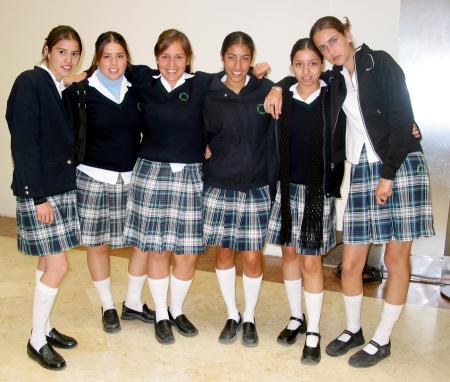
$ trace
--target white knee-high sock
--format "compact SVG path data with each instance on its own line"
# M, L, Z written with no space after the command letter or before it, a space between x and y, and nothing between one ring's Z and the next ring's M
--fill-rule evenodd
M143 312L142 294L145 282L147 278L147 275L139 276L134 276L128 273L128 285L127 294L125 300L125 305L129 308L139 312Z
M151 294L154 302L156 314L156 321L158 322L162 320L168 320L169 318L167 308L167 295L169 284L169 276L162 279L155 279L147 278Z
M302 279L298 279L296 280L284 280L285 287L291 312L291 316L296 318L303 319L302 306ZM287 327L290 330L295 330L302 324L295 320L290 320Z
M37 285L41 278L44 273L44 272L38 269L36 270L35 279L35 285ZM46 326L46 335L49 335L50 331L54 328L53 327L51 323L51 318L49 315Z
M308 320L307 321L307 332L312 332L319 333L320 329L320 322L321 314L323 303L323 292L317 293L311 293L304 291L306 309L307 309ZM312 335L306 337L306 345L312 347L316 347L319 340L318 336L310 336Z
M353 296L349 296L343 295L344 303L345 307L346 317L347 324L346 329L351 332L354 333L358 332L361 327L361 308L363 297L363 292L359 295ZM338 337L339 340L346 342L350 339L349 335L345 333Z
M381 318L374 335L372 339L377 343L382 346L388 344L390 336L397 321L400 315L404 305L395 305L389 304L385 300L382 313ZM368 344L362 349L370 354L376 354L377 349L374 345Z
M228 315L228 319L232 319L238 322L239 320L239 313L236 304L235 294L236 274L236 267L231 267L233 268L222 270L216 269L216 273L219 284L221 291L227 310Z
M174 319L183 313L183 305L188 292L192 283L192 279L187 281L178 279L171 273L170 282L170 296L171 294L170 303L170 311Z
M93 281L93 283L96 288L104 311L115 308L112 294L111 287L110 279L109 277L105 279L100 281Z
M255 323L255 310L258 299L261 286L262 282L262 275L256 278L251 278L243 274L243 282L245 301L245 308L243 314L243 322L250 322Z
M31 345L37 350L38 350L47 343L46 336L46 325L52 309L56 296L58 292L58 288L53 288L46 285L39 281L36 285L34 298L33 311L33 323L32 334L30 340Z

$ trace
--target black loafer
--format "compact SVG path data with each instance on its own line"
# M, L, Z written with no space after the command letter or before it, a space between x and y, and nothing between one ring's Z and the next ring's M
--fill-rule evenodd
M241 342L244 346L249 347L256 347L258 344L259 340L255 324L251 322L244 322L243 325L243 333Z
M239 321L237 322L233 319L229 319L227 320L225 325L220 334L219 338L219 342L223 344L228 344L232 343L236 340L237 336L236 337L237 333L242 325L242 319L240 313L239 314Z
M180 315L175 318L174 319L171 313L169 308L168 310L169 318L172 325L176 327L178 332L182 335L186 337L193 337L197 335L198 335L198 331L196 327L191 323L187 317L183 314Z
M385 345L380 345L372 340L368 343L377 348L377 352L372 355L361 349L350 357L348 361L349 365L359 368L365 368L373 366L390 355L390 351L391 345L390 341Z
M126 307L125 302L123 302L122 307L121 319L124 320L139 320L145 323L154 323L155 321L155 311L148 308L148 306L144 303L142 312L137 311Z
M170 320L165 319L159 321L155 323L155 337L160 344L171 344L175 342L175 338L174 338L171 326Z
M30 343L28 340L27 347L27 353L29 357L39 363L42 367L53 370L58 370L63 369L66 365L64 358L60 354L55 351L51 345L47 344L43 346L37 351Z
M120 321L118 315L117 310L113 308L114 309L110 309L103 311L102 316L102 318L103 330L108 333L114 333L120 331L121 329Z
M350 339L346 342L338 339L340 336L328 344L325 350L327 354L333 357L344 355L349 350L353 348L364 344L365 340L363 335L362 328L357 332L353 333L347 330L344 330L343 333L350 335Z
M317 336L319 339L316 347L311 347L306 345L306 341L305 339L305 344L303 350L301 358L301 362L304 364L308 364L310 365L319 363L321 359L321 355L320 342L321 337L319 333L313 332L306 332L306 337L309 335Z
M303 313L303 319L302 319L295 317L290 317L290 320L295 320L301 323L300 324L300 325L297 329L293 330L287 328L283 329L277 338L277 342L284 345L291 345L295 343L297 338L298 333L302 334L306 332L307 327L305 315Z
M59 332L54 328L53 328L46 337L48 344L58 348L68 349L76 347L78 343L77 342L74 338L63 334Z

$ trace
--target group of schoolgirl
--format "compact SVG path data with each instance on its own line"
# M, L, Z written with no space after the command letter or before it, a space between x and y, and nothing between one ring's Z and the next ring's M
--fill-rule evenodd
M186 36L175 28L164 31L159 37L154 49L158 70L132 64L125 39L116 32L103 32L96 41L94 59L85 79L65 89L65 82L78 64L82 49L81 39L74 29L65 25L53 28L44 42L42 64L17 77L8 100L6 117L11 134L11 147L14 164L12 188L17 199L18 247L26 255L39 256L33 307L32 333L27 345L27 354L42 366L54 370L65 368L65 360L53 347L69 349L77 345L77 340L56 330L49 320L58 289L68 267L66 251L78 245L86 246L89 271L101 301L103 331L110 333L121 329L110 286L110 248L133 247L128 267L128 290L122 305L121 319L154 323L156 340L163 345L175 342L172 327L186 337L197 336L198 330L183 312L183 305L192 282L199 253L204 253L205 245L216 246L216 274L229 317L219 336L220 343L233 343L242 328L242 345L256 347L259 340L255 323L255 311L262 281L262 250L266 241L282 245L282 270L291 313L290 320L276 340L282 344L293 345L299 333L307 333L301 359L304 364L317 364L321 358L319 326L323 299L322 256L335 245L335 198L339 196L345 158L352 163L350 194L344 217L343 293L347 320L346 330L326 347L326 353L336 357L365 342L360 323L362 295L362 271L370 243L386 243L385 263L388 269L387 291L381 320L371 341L348 359L351 366L370 367L390 354L390 334L405 301L409 278L409 253L413 239L433 234L428 176L420 145L411 132L414 120L402 70L387 53L352 45L349 23L327 16L315 22L309 38L299 39L292 48L290 59L295 78L286 78L276 87L264 76L269 68L265 63L251 67L256 49L250 36L243 32L231 32L223 41L221 55L224 70L218 74L191 73L192 48ZM235 253L242 254L245 307L241 316L235 303ZM155 312L141 300L146 279L153 299ZM332 70L322 74L324 57L334 65ZM302 278L308 323L301 308ZM381 105L371 93L375 89L383 94ZM169 265L172 253L174 262L171 274ZM170 284L170 306L166 302Z

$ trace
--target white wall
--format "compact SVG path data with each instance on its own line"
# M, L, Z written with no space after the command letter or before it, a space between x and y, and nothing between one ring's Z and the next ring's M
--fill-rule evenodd
M95 39L101 33L108 30L115 30L123 34L127 40L135 63L145 63L154 66L153 47L160 32L165 29L175 27L185 32L191 40L195 54L194 69L214 72L220 69L219 51L224 35L235 30L242 30L253 36L257 49L257 60L269 61L273 69L270 78L276 81L289 72L289 53L292 45L299 37L306 37L313 22L323 15L348 16L352 22L356 45L363 41L374 47L381 48L396 56L399 25L400 0L380 0L376 1L346 0L337 1L325 0L306 1L302 0L264 0L254 1L232 0L223 1L211 0L173 0L162 5L163 1L147 0L124 1L120 0L79 0L75 2L48 0L18 0L12 1L0 0L0 45L2 53L0 76L0 187L0 215L15 216L15 204L10 187L12 169L9 147L9 135L4 117L7 97L14 80L20 72L31 67L40 61L40 49L49 30L54 26L61 24L71 25L81 34L85 48L83 68L88 66L92 56Z

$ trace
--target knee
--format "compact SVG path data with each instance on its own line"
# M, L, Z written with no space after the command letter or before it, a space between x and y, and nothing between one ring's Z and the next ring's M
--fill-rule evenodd
M233 267L234 263L234 254L232 250L219 250L217 251L216 252L216 268L221 269L227 269Z
M297 262L299 258L299 256L295 251L291 251L287 252L288 251L284 252L283 251L282 258L283 263L287 264L291 264Z
M317 256L302 256L302 262L301 266L302 272L308 274L308 275L312 275L320 273L322 270L322 266L321 257Z
M244 270L246 275L252 277L259 277L262 272L262 258L260 254L253 254L251 255L247 255L243 256L243 264Z
M347 278L362 277L362 271L357 265L352 262L343 262L342 265L342 278Z
M386 253L384 257L384 263L387 269L388 273L393 272L409 272L409 268L410 264L409 260L409 256L406 258L404 258L400 255L396 256L396 254L388 253Z

